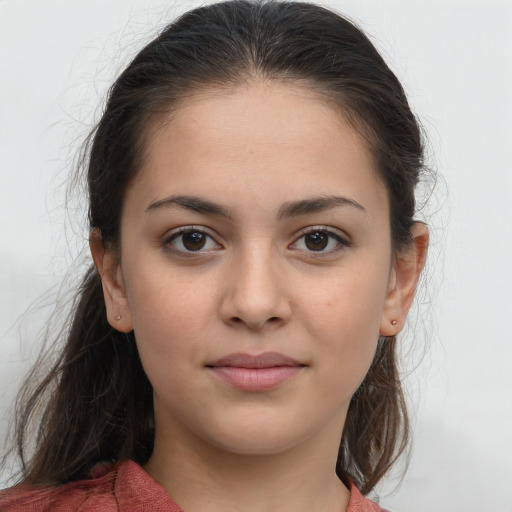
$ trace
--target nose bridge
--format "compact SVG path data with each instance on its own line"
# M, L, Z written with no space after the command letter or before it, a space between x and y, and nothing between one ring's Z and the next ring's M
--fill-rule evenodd
M282 323L288 320L290 312L289 302L283 285L282 266L279 256L269 242L263 238L255 238L239 249L234 257L230 270L230 285L225 298L224 311L224 319L230 322L242 323L253 329L258 329L269 323Z

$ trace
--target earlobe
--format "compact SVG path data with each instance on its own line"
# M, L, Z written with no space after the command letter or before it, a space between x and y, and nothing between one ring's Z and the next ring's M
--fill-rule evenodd
M117 255L111 249L105 248L99 229L93 229L90 235L89 241L91 253L97 270L101 277L104 298L107 314L108 323L117 330L125 333L133 331L133 327L130 310L125 291L125 287L122 269Z
M407 314L411 306L420 276L425 264L428 246L429 235L427 226L423 223L417 222L411 225L412 245L396 255L395 263L391 272L386 300L384 305L379 332L381 336L395 336L403 328Z

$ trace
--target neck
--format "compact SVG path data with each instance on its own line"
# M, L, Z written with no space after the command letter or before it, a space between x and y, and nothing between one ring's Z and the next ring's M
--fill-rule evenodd
M148 473L163 486L180 507L188 512L215 512L219 511L228 512L247 510L254 512L273 512L322 510L326 512L342 512L348 507L349 491L335 475L336 447L321 438L277 454L265 455L248 455L231 453L197 439L192 445L178 436L159 437L157 431L154 453L145 468Z

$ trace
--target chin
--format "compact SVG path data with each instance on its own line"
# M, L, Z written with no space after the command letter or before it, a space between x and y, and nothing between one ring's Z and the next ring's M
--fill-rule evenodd
M231 453L235 455L250 456L270 456L279 454L287 451L300 443L299 441L290 440L289 438L285 439L281 437L270 437L270 438L259 436L252 439L250 435L244 439L240 439L218 440L217 447L225 452Z
M247 422L233 422L228 425L224 425L214 431L205 432L206 436L201 436L210 444L226 452L241 455L276 455L287 451L299 445L314 435L315 429L305 429L303 423L300 431L296 431L297 421L294 425L268 419L267 421L253 421Z

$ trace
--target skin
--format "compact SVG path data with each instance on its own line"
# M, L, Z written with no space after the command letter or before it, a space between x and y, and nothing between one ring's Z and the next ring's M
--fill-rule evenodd
M332 108L308 90L276 82L252 82L233 90L210 90L189 98L150 136L142 169L127 190L122 213L120 251L105 250L97 233L91 237L91 250L102 279L109 322L122 332L134 330L142 363L154 389L156 433L155 451L145 468L186 511L267 511L346 510L350 493L335 475L336 456L350 399L363 379L373 359L379 335L392 336L401 330L424 262L428 235L424 224L413 225L414 244L409 250L392 254L388 197L363 140ZM271 389L258 391L237 388L212 371L211 362L234 353L257 355L275 351L300 363L300 368L288 379ZM349 199L302 213L290 203L335 197ZM183 195L218 205L222 212L196 211L198 202L183 201ZM181 227L196 233L197 246L178 232Z

